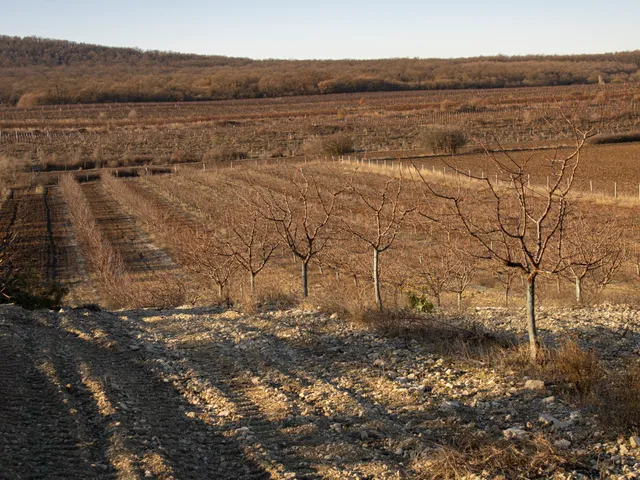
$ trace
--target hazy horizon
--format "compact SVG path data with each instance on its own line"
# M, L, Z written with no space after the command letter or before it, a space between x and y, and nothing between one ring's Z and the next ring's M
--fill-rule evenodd
M32 0L5 6L0 21L0 33L14 36L33 36L118 47L134 47L142 49L262 59L311 59L454 58L503 55L507 56L586 54L637 50L640 46L640 34L636 24L640 14L640 2L613 1L604 6L598 2L553 2L545 0L533 5L515 5L504 1L494 2L488 7L467 0L448 5L431 5L403 0L393 4L357 1L338 2L334 0L312 5L304 3L292 5L279 1L267 5L257 1L227 2L188 0L179 4L162 0L153 4L116 0L106 6L97 2L73 0L62 3L50 0Z

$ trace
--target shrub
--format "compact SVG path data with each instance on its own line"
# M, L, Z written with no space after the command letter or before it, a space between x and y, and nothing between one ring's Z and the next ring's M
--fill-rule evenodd
M170 159L170 163L185 163L188 159L188 155L186 154L188 153L183 150L176 150L171 154Z
M203 156L203 162L222 162L248 158L247 157L247 154L244 152L226 147L218 147L207 150Z
M443 112L448 112L454 109L455 103L455 102L449 99L446 99L440 102L440 111Z
M13 303L27 309L37 309L44 308L53 309L60 306L63 298L67 291L54 282L43 282L36 273L16 271L11 271L4 269L0 274L0 303Z
M46 94L39 92L28 92L21 96L16 106L23 108L37 106L41 105L45 105L50 102L47 102Z
M609 374L600 397L599 408L599 416L604 426L612 426L624 431L629 430L640 431L640 362L633 364L629 364L614 373Z
M433 303L429 301L425 295L421 295L411 292L408 297L409 306L414 310L421 313L429 313L433 311L434 307Z
M315 138L307 141L304 148L305 152L311 154L342 155L354 152L355 151L353 139L347 135L343 134L335 134L330 136L321 138Z
M467 139L464 132L454 127L433 125L425 129L421 137L422 144L434 153L443 153L454 154L458 152L461 148L467 144Z
M566 382L573 386L580 395L589 395L597 388L604 376L604 372L597 355L594 351L581 348L575 341L566 341L559 348L550 355L549 363L545 368L558 380Z

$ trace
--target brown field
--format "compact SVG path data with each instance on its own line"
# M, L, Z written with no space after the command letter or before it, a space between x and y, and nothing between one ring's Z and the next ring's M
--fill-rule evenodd
M552 156L566 152L572 143L561 115L576 110L577 120L586 126L605 121L604 134L637 131L639 122L636 86L574 86L567 87L448 92L398 92L172 104L112 104L0 109L0 155L17 166L23 188L14 188L3 204L2 228L6 239L19 232L10 249L11 262L47 282L78 286L78 279L70 271L80 271L80 278L97 278L78 253L65 206L54 184L65 171L75 171L78 180L90 182L81 187L98 229L124 263L125 272L137 282L156 282L168 273L181 283L180 290L190 283L190 300L215 298L213 280L193 282L192 275L203 258L195 256L187 238L198 232L222 230L238 212L237 193L248 195L258 187L286 196L292 194L290 177L297 167L321 180L324 188L338 189L346 175L360 165L354 181L373 192L397 174L413 177L403 193L405 206L415 204L422 195L415 169L438 182L459 182L469 176L493 178L497 173L488 155L482 151L483 137L493 139L487 145L495 149L498 145L516 159L530 158L530 184L543 186L551 174L543 167ZM584 146L574 190L580 202L602 211L599 215L616 217L630 231L637 231L633 209L640 200L640 171L636 164L640 147L633 142ZM364 247L352 238L333 242L310 263L310 292L331 292L337 281L350 300L366 304L370 263ZM395 277L422 256L425 225L412 218L402 228L414 235L404 234L382 262L390 264L383 270L383 295L394 304L402 304L406 291L420 289L413 279ZM297 295L297 264L281 245L258 277L266 276L269 294L291 299ZM420 132L429 124L453 125L474 139L454 157L428 151L421 142ZM469 287L469 303L476 305L499 302L493 295L498 288L489 264ZM351 138L353 149L341 155L310 149L315 141L337 134ZM240 301L249 288L237 271L227 283L230 295ZM366 221L354 211L355 198L343 198L338 209L352 221ZM100 168L134 179L113 181L108 189L99 182ZM609 291L635 292L635 280L612 285ZM624 269L622 278L633 278L634 261L631 256ZM95 293L80 295L82 301L101 301Z
M0 160L4 175L0 213L2 278L26 280L31 296L48 298L64 290L59 313L2 306L0 322L0 392L16 392L0 402L7 433L0 432L0 472L17 471L25 479L54 473L60 478L370 478L628 478L640 468L640 451L628 439L640 429L637 358L640 331L637 297L640 292L640 142L585 144L568 202L562 243L555 236L541 269L568 265L538 279L536 298L542 348L540 362L530 365L521 347L524 337L525 274L486 257L461 229L446 196L460 194L471 220L479 225L491 217L491 191L506 192L514 178L497 169L492 157L527 165L522 187L532 210L542 207L559 158L572 152L571 126L602 126L600 134L617 135L640 130L637 88L588 86L485 91L384 93L170 104L114 104L0 109ZM458 129L473 139L454 155L431 151L423 141L424 130L435 124ZM580 267L580 255L589 263L579 303L571 268ZM507 201L502 212L506 225L518 218L518 203ZM322 150L330 139L345 140L345 152ZM527 387L526 380L539 378L547 382L538 390ZM560 257L564 241L573 256ZM117 312L96 312L102 306Z

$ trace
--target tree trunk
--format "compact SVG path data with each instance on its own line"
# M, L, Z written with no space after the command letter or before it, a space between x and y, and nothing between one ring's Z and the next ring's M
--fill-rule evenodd
M379 310L382 311L383 307L380 289L379 274L379 251L374 248L373 251L373 269L374 291L376 304Z
M583 297L582 290L581 278L577 277L575 279L575 287L576 301L578 304L582 304Z
M302 297L307 299L308 295L308 264L304 259L301 263L301 269L302 279L301 277L302 285Z
M533 364L537 361L538 347L538 341L535 312L535 283L537 274L530 274L527 278L526 303L528 332L530 347L530 359Z
M255 292L255 278L256 274L252 273L251 272L250 279L250 283L251 295L254 296Z
M505 286L504 301L505 308L509 306L509 301L510 285L506 285L508 286Z
M223 288L222 284L218 284L218 295L221 300L222 298L223 292Z
M462 304L463 296L462 292L457 292L457 301L458 309L460 309L462 308Z

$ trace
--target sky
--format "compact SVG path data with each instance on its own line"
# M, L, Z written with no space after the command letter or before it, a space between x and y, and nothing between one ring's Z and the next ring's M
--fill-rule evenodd
M565 1L559 0L460 1L358 0L274 1L162 0L153 1L125 0L98 1L92 0L0 0L0 34L44 37L113 46L254 58L302 59L377 58L443 58L498 55L602 53L640 49L640 0Z

